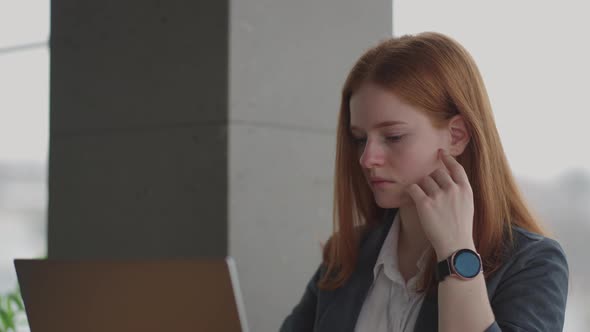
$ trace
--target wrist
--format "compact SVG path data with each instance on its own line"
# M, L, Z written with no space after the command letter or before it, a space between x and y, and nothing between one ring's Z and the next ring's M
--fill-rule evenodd
M455 252L461 249L470 249L476 251L475 245L472 239L471 241L457 241L457 242L435 248L435 250L437 257L437 262L443 261L449 257Z

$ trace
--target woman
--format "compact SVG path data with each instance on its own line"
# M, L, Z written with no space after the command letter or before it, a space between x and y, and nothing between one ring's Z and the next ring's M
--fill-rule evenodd
M356 62L344 84L337 130L337 146L335 170L334 233L324 247L323 261L308 284L301 300L282 324L281 331L398 331L402 332L451 331L562 331L568 290L568 266L562 247L543 231L519 191L504 154L482 78L470 54L454 40L442 34L429 32L389 39L369 50Z

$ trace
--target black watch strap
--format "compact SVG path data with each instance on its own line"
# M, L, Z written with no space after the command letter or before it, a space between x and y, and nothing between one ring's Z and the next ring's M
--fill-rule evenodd
M443 280L452 273L449 264L448 259L446 259L442 261L437 263L435 271L435 278L437 282L441 282Z

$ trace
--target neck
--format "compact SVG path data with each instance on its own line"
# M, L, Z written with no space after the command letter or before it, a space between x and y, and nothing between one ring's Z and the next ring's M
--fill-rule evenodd
M398 212L400 215L400 230L398 244L398 250L401 255L417 259L430 244L422 229L416 207L413 203L410 205L406 205L400 206Z

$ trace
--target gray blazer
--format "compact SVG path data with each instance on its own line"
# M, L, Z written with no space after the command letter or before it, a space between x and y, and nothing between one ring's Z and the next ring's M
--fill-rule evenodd
M484 332L505 332L562 331L563 327L568 288L569 270L565 255L559 243L552 239L513 226L515 245L510 251L501 268L486 280L488 294L493 312L496 320ZM380 225L370 231L361 243L358 265L345 285L333 291L318 290L317 283L325 271L325 265L320 265L309 282L300 301L285 319L280 328L281 332L298 332L305 331L324 332L331 331L338 332L353 331L360 311L373 280L373 268L385 238L392 224L397 209L389 209ZM436 291L426 295L417 319L414 332L436 332L438 328L438 300Z

